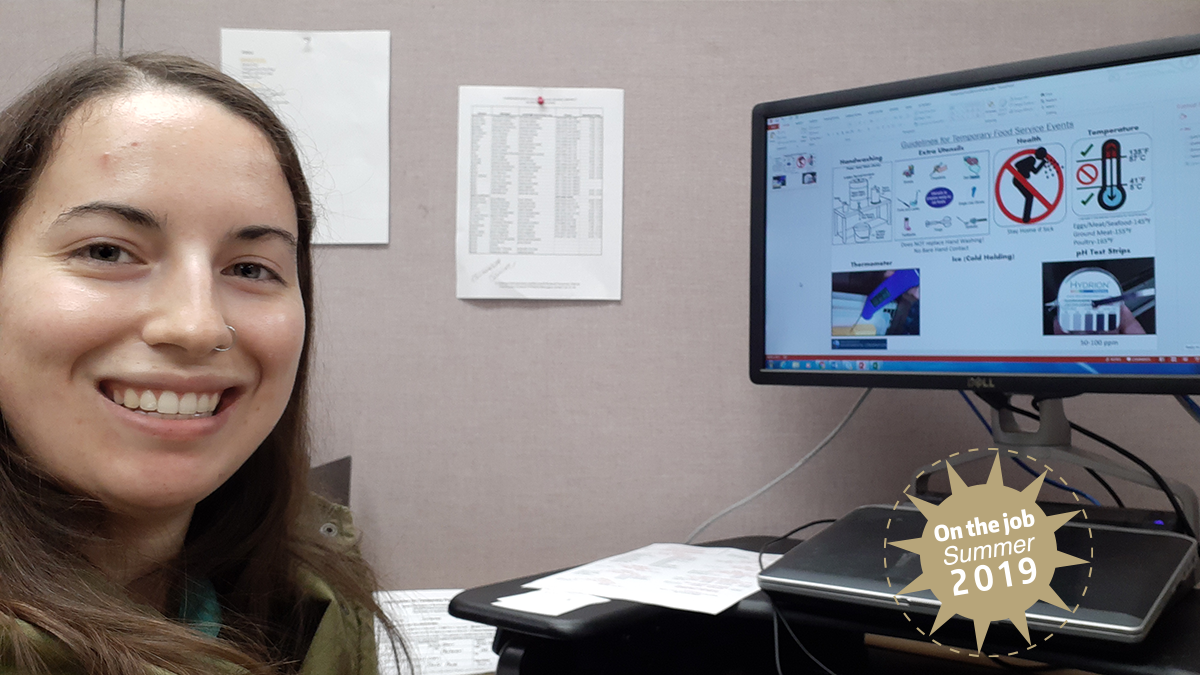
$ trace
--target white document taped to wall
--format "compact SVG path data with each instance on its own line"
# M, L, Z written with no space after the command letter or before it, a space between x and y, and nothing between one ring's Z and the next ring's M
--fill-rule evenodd
M400 631L409 649L415 668L415 675L476 675L495 672L499 658L491 650L496 628L451 617L448 613L449 601L461 591L454 589L434 590L387 591L375 593L376 600ZM378 646L380 675L396 675L396 661L386 637L378 625L376 632ZM406 666L402 666L402 673L408 674Z
M294 134L312 190L317 219L314 244L384 244L389 242L389 133L390 31L304 31L221 29L221 71L241 81L267 101Z
M465 299L505 298L526 299L620 300L621 284L624 90L604 89L461 86L459 92L456 255L457 263L457 297Z

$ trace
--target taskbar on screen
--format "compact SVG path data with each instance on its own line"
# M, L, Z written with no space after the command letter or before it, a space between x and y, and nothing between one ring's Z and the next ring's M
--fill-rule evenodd
M1005 373L1036 374L1191 375L1200 374L1200 356L1017 357L1013 356L974 357L954 356L877 356L833 359L826 355L766 355L765 368L772 371L815 371L914 372L948 374Z

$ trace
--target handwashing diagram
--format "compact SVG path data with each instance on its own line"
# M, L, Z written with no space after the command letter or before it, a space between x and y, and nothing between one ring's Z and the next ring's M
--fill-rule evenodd
M892 206L890 179L891 166L887 165L876 169L836 172L834 177L836 194L833 203L833 244L851 244L892 240L891 224Z
M833 175L833 244L838 245L896 241L964 235L988 235L990 230L989 207L989 191L983 174L991 159L987 150L979 150L910 157L891 162L876 157L869 166L835 168Z

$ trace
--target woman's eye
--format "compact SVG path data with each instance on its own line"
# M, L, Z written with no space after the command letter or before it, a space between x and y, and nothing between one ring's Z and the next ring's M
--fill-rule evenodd
M109 263L116 263L127 262L132 258L128 253L118 246L111 244L95 244L87 247L85 250L87 257L93 260Z
M277 278L275 274L263 265L255 263L242 262L234 264L231 269L233 276L253 280L268 280Z

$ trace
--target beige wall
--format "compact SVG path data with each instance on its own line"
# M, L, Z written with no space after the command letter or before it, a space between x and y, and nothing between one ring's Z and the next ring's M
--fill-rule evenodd
M1189 0L1033 0L561 1L329 1L128 0L126 48L182 50L215 62L221 27L392 30L391 245L324 249L319 253L319 359L314 417L321 460L354 455L353 507L368 537L365 549L391 587L461 587L576 563L656 541L680 540L703 519L779 474L826 434L859 391L751 386L747 378L749 109L757 102L1019 59L1200 31L1200 4ZM626 89L624 300L614 303L463 301L454 299L455 119L459 84L617 87ZM953 392L877 391L828 451L761 501L714 527L711 536L778 532L815 517L836 516L863 502L894 502L914 466L988 441L962 400ZM1077 398L1067 405L1072 418L1136 449L1166 474L1200 485L1200 446L1194 425L1170 398L1108 395ZM6 101L66 53L92 50L91 0L0 0L0 101ZM116 0L102 0L101 45L115 47Z

